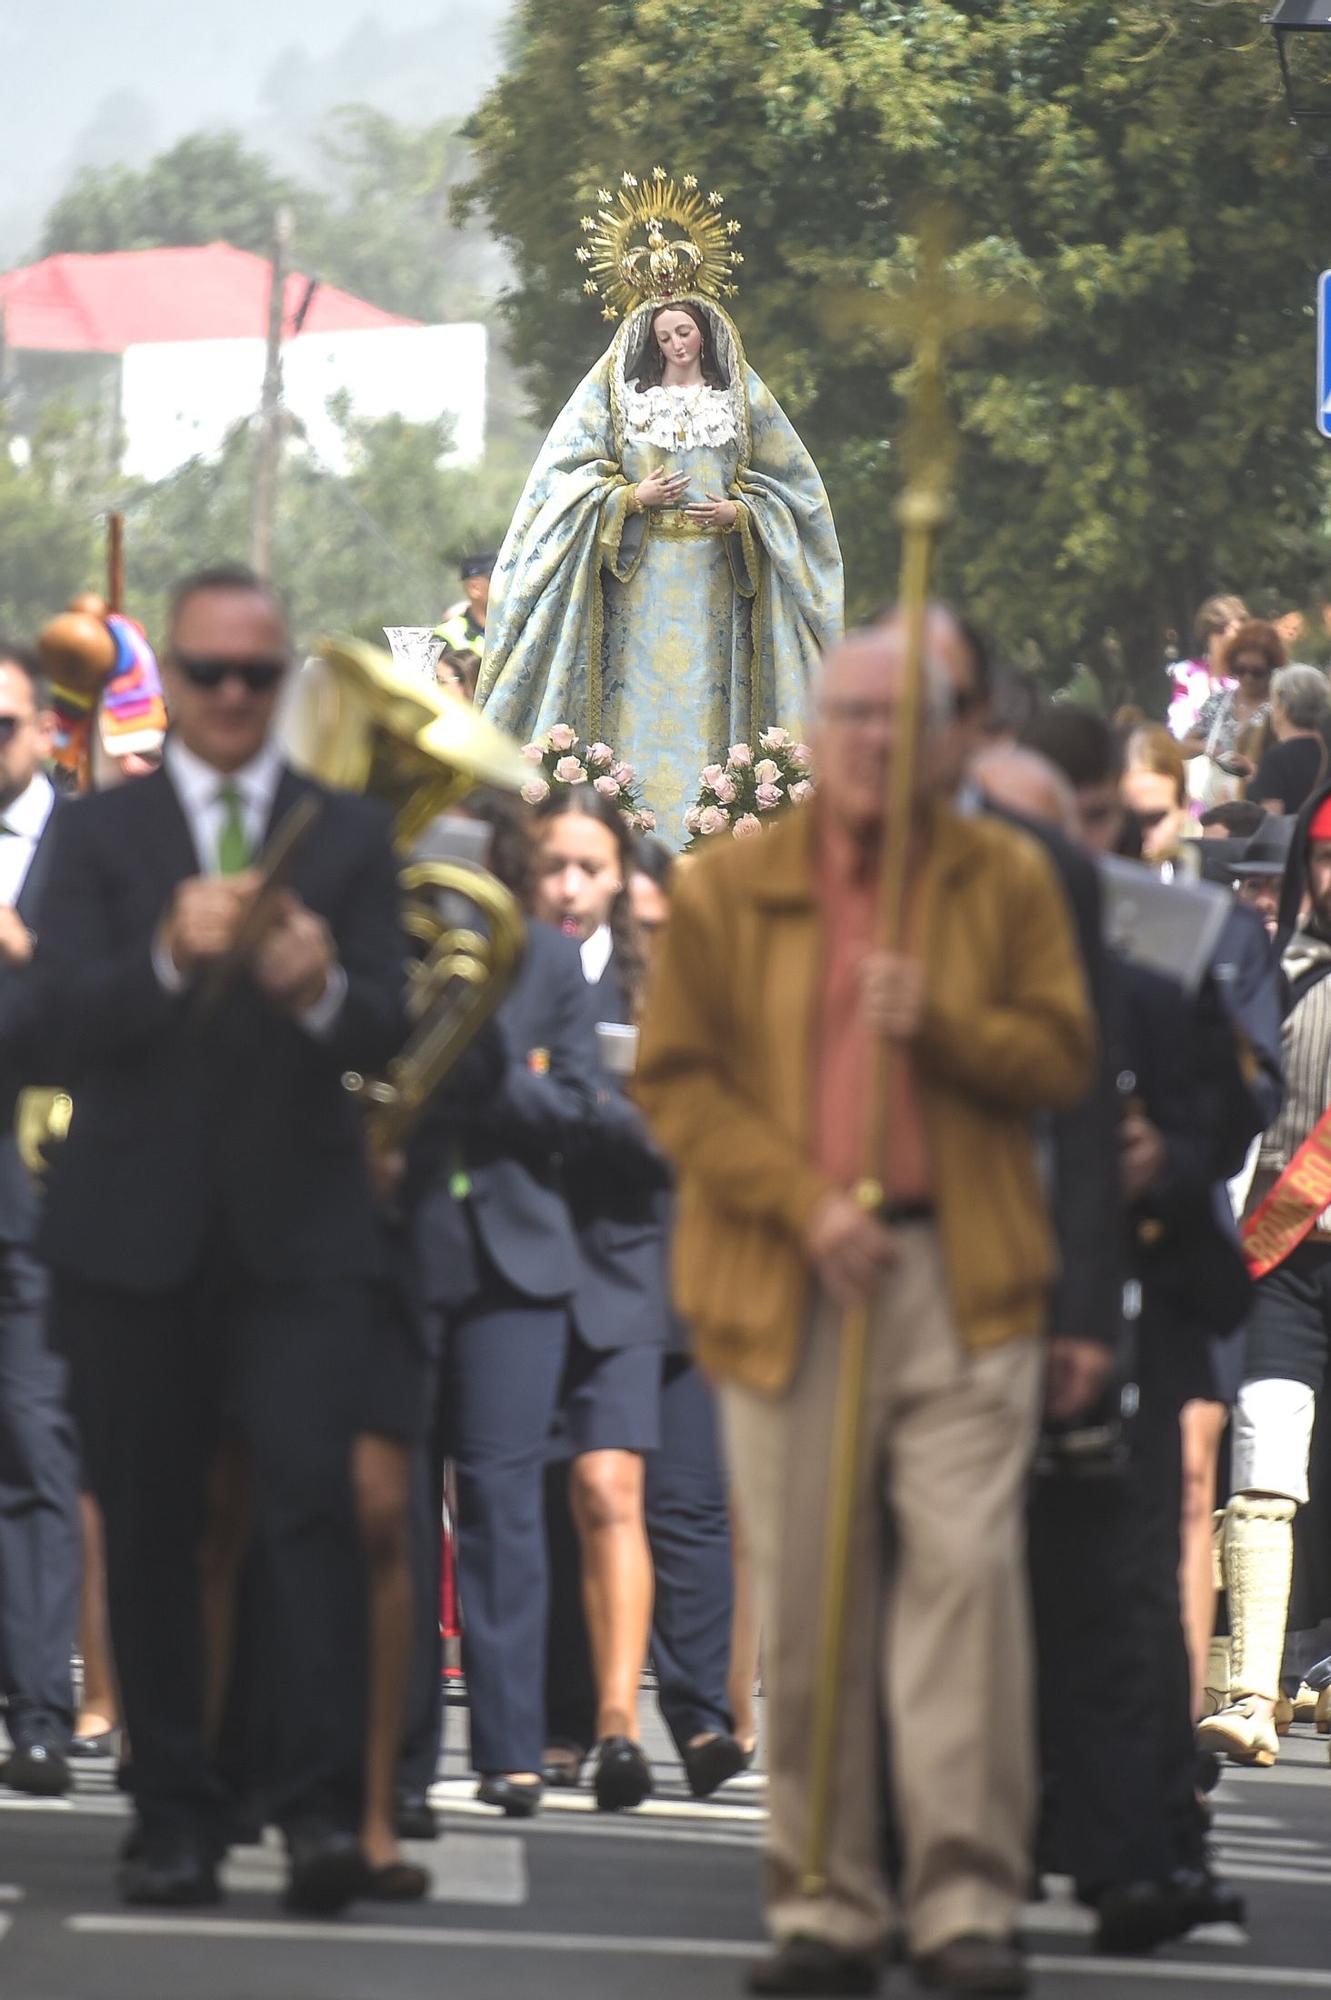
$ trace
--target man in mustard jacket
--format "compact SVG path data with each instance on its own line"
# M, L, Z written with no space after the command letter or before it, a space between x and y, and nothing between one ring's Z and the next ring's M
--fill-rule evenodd
M778 1950L750 1973L751 1992L871 1993L896 1919L880 1856L880 1716L885 1715L901 1860L900 1921L921 1980L946 1992L1021 1992L1026 1972L1012 1935L1029 1879L1035 1772L1023 1543L1023 1492L1041 1406L1041 1331L1054 1260L1031 1121L1074 1103L1090 1084L1095 1039L1069 918L1048 861L1032 840L993 819L959 817L930 784L949 699L945 681L927 674L925 732L914 783L904 951L891 959L874 948L875 902L903 671L899 625L852 636L828 659L817 697L818 798L756 839L713 846L681 875L648 1006L639 1073L640 1098L681 1179L675 1285L704 1367L722 1384L733 1475L754 1555L764 1625L771 1813L765 1902ZM821 1589L842 1309L862 1296L871 1310L824 1895L803 1895ZM895 1074L876 1207L864 1206L867 1111L874 1035L888 1037Z

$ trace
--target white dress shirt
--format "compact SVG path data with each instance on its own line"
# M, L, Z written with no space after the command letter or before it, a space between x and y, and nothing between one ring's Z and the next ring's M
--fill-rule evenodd
M202 874L219 874L218 848L230 810L223 794L234 791L239 797L239 810L252 855L257 858L262 850L284 764L280 750L269 741L249 763L230 773L219 773L172 735L166 738L162 762L187 822ZM335 961L319 1000L295 1018L311 1034L321 1039L330 1033L346 997L347 979L344 968ZM182 991L186 982L159 936L153 946L153 965L159 981L170 993Z
M39 773L0 816L0 905L15 907L33 857L54 806L54 789L44 773Z
M609 925L601 925L581 944L580 949L584 978L589 985L598 985L606 970L613 952L613 939Z

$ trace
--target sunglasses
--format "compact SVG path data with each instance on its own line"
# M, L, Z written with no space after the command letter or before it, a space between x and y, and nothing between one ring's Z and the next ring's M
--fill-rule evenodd
M1260 666L1238 666L1235 671L1238 679L1264 679L1270 677L1272 669L1265 665Z
M1139 812L1135 816L1141 829L1145 831L1153 830L1161 825L1169 815L1167 807L1151 812Z
M0 715L0 749L8 745L19 731L32 718L9 715Z
M279 660L247 660L243 661L177 654L172 655L173 664L191 686L208 691L217 690L226 679L237 679L251 693L257 695L273 692L286 671L286 662Z

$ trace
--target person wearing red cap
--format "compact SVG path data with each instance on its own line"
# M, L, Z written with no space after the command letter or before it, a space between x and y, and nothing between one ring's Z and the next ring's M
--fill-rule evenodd
M1271 1765L1278 1752L1276 1713L1291 1584L1294 1516L1309 1499L1309 1465L1315 1412L1331 1348L1331 788L1323 787L1304 808L1290 851L1277 938L1287 993L1282 1049L1286 1088L1283 1106L1262 1139L1244 1213L1243 1240L1250 1271L1258 1281L1249 1325L1246 1374L1234 1415L1230 1501L1224 1515L1221 1544L1231 1632L1230 1684L1225 1704L1198 1724L1198 1743L1240 1765Z

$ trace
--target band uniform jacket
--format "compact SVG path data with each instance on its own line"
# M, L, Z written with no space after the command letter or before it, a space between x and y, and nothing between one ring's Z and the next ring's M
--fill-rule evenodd
M19 1152L15 1134L17 1100L32 1060L32 1014L29 990L32 975L30 966L0 965L0 1244L30 1244L37 1228L40 1195ZM58 793L15 902L17 914L31 932L37 929L44 888L49 871L55 822L62 808Z
M600 1067L590 1003L577 946L546 924L532 920L518 976L493 1019L502 1045L497 1084L477 1100L461 1107L443 1098L412 1147L410 1192L420 1296L427 1305L459 1305L473 1295L479 1282L477 1246L503 1280L528 1299L548 1302L572 1297L580 1277L579 1255L565 1187L564 1155L596 1117Z
M600 1350L668 1344L672 1333L667 1248L671 1176L669 1166L653 1141L641 1113L615 1077L606 1077L600 1090L597 1120L581 1135L568 1163L569 1194L581 1258L581 1271L573 1303L574 1322L585 1345ZM630 1026L632 1016L613 954L597 984L586 987L594 1021Z
M331 792L285 769L276 790L269 833L303 794L318 796L321 817L291 863L288 886L330 926L347 981L345 999L327 1037L320 1039L267 1004L243 972L209 1011L202 1009L197 984L174 996L163 989L152 964L153 940L178 884L201 871L189 827L166 771L65 805L56 818L32 981L47 1078L67 1085L75 1103L70 1131L52 1163L37 1248L57 1270L91 1283L144 1291L171 1290L186 1281L218 1233L252 1276L264 1282L370 1274L382 1269L382 1240L370 1197L363 1118L342 1082L345 1071L381 1072L405 1035L402 993L406 952L387 819L377 802Z
M816 1207L834 1188L812 1157L811 1061L820 965L813 808L795 810L756 841L718 843L682 875L658 958L645 1020L636 1094L681 1179L675 1254L676 1303L693 1325L696 1355L710 1374L775 1394L786 1389L796 1364L811 1284L804 1236ZM923 1023L912 1050L930 1158L946 1282L962 1340L976 1350L1041 1330L1054 1271L1054 1247L1030 1129L1033 1115L1074 1105L1091 1085L1096 1035L1066 904L1046 857L1031 839L986 817L964 819L941 801L931 807L922 877L926 987Z

